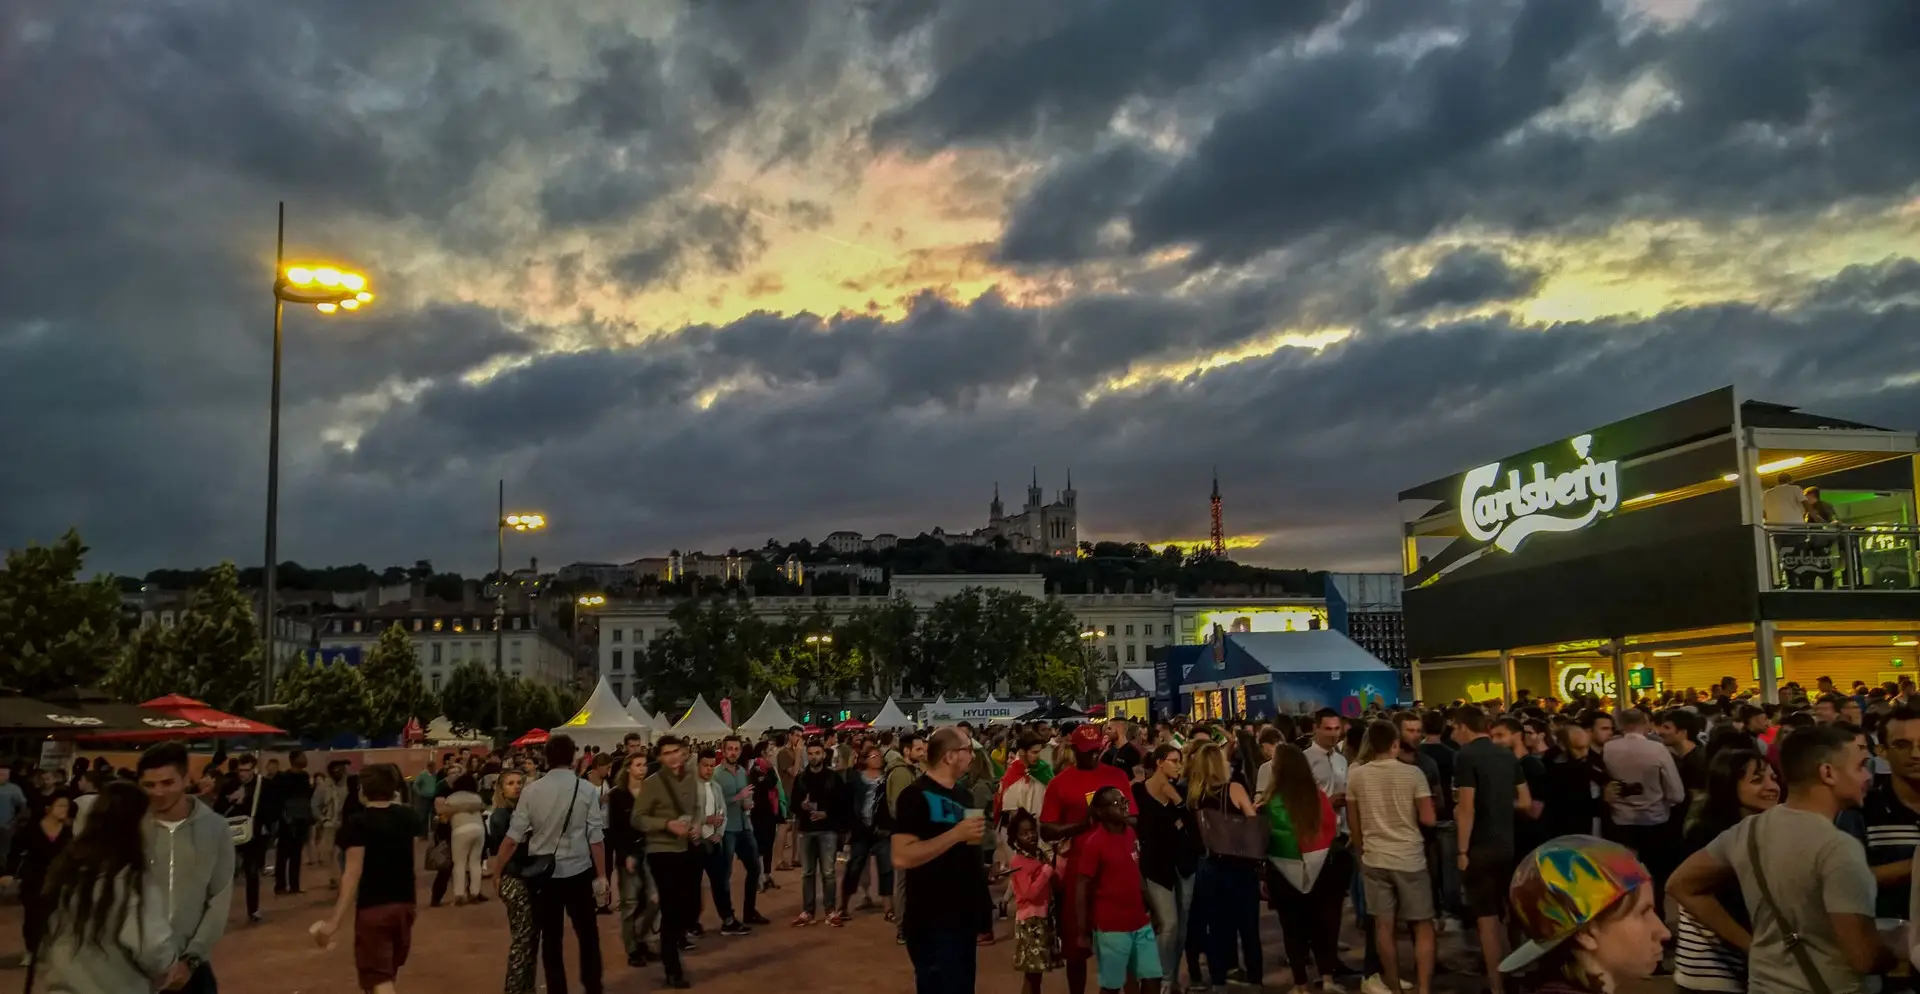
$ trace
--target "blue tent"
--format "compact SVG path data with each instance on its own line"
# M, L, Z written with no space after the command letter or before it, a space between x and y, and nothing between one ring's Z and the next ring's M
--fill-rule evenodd
M1218 660L1208 646L1181 689L1190 703L1194 694L1222 693L1217 706L1229 714L1257 718L1281 714L1309 714L1321 708L1333 708L1354 717L1370 706L1391 706L1399 697L1399 674L1336 630L1294 631L1237 633L1226 636Z

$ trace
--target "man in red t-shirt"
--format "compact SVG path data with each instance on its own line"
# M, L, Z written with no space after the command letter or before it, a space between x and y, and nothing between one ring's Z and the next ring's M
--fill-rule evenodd
M1153 928L1145 905L1137 837L1127 822L1129 806L1127 792L1112 786L1100 788L1091 807L1095 827L1077 838L1079 876L1071 882L1075 911L1089 945L1097 950L1100 989L1105 994L1118 994L1131 978L1139 982L1140 994L1157 994L1163 973Z
M1125 797L1128 815L1138 815L1127 775L1118 769L1099 760L1106 745L1106 736L1093 724L1081 724L1068 737L1076 759L1074 767L1057 773L1046 788L1040 820L1041 839L1059 844L1065 861L1060 874L1064 884L1079 879L1079 838L1091 828L1090 811L1093 798L1104 787L1116 787ZM1086 994L1087 960L1093 956L1087 928L1077 917L1073 900L1062 900L1061 942L1070 994Z

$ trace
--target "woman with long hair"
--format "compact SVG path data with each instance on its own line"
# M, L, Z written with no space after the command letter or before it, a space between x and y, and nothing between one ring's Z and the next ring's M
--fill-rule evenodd
M1234 964L1236 943L1246 982L1258 985L1264 972L1258 933L1259 879L1258 866L1247 859L1207 851L1198 861L1193 884L1188 950L1206 954L1212 986L1223 987ZM1219 743L1207 742L1195 747L1185 767L1188 777L1186 804L1196 820L1206 811L1256 818L1258 812L1246 787L1234 779L1226 751Z
M659 914L657 894L647 866L645 836L634 828L631 821L633 807L646 781L649 758L643 751L627 755L607 797L607 826L605 835L618 875L618 910L621 940L630 966L643 967L651 961L651 953L646 944L647 937L656 927Z
M1285 946L1296 989L1308 990L1310 964L1318 969L1323 989L1335 989L1342 904L1348 887L1340 874L1323 874L1339 824L1328 797L1319 789L1305 755L1298 747L1283 742L1276 747L1270 777L1272 787L1266 808L1270 818L1268 901L1281 920Z
M513 865L497 865L493 874L497 891L507 912L510 930L510 945L503 994L533 994L535 987L535 967L539 946L539 935L532 911L531 896L526 883L518 877ZM496 784L493 807L487 819L487 830L492 849L497 851L510 826L512 815L525 781L524 774L510 769L502 772Z
M39 963L45 967L48 994L148 994L159 987L176 960L164 876L149 875L143 827L148 807L146 795L133 782L117 781L107 784L92 807L85 828L54 863L47 876L44 899L51 913Z
M1693 821L1686 827L1681 851L1676 855L1681 861L1745 818L1762 812L1777 804L1781 795L1771 766L1756 750L1726 747L1714 755L1708 767L1707 790ZM1727 943L1682 908L1678 915L1674 984L1679 990L1737 992L1746 990L1747 956L1743 951ZM1737 880L1719 892L1717 898L1739 924L1750 929L1753 925Z

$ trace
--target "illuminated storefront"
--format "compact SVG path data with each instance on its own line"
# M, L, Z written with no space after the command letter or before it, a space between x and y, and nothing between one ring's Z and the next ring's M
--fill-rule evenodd
M1145 721L1151 718L1151 701L1155 695L1155 671L1151 668L1128 668L1120 671L1110 683L1106 712L1108 718L1124 717L1136 721Z
M1328 609L1321 603L1292 606L1263 606L1212 608L1194 613L1190 628L1192 644L1203 644L1208 634L1217 626L1227 633L1302 631L1328 629Z
M1588 693L1613 698L1689 688L1704 692L1728 676L1773 700L1788 681L1809 687L1823 674L1841 684L1889 682L1915 669L1920 621L1920 533L1915 516L1917 435L1813 415L1772 404L1739 401L1728 387L1405 490L1405 618L1417 698L1436 705L1454 700L1509 699L1522 689L1538 697ZM1767 520L1767 490L1788 482L1819 491L1818 504L1775 500L1775 521ZM1806 506L1825 522L1788 521L1781 508Z
M1264 718L1278 713L1306 715L1325 707L1356 715L1368 707L1384 707L1399 702L1400 674L1338 632L1326 630L1286 632L1220 633L1216 642L1202 648L1194 665L1187 671L1181 690L1185 712L1197 720Z

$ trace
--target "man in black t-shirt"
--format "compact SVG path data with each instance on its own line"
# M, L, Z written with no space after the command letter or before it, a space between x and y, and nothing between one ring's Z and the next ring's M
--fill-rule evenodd
M322 947L329 945L349 907L354 908L354 958L362 991L391 993L398 971L408 958L416 905L413 842L420 829L419 816L410 808L393 804L402 777L392 764L375 764L360 772L360 791L365 807L347 818L338 834L338 845L346 851L346 865L332 917L315 923L310 932Z
M940 895L940 900L914 900L905 906L902 928L921 994L972 994L975 988L977 938L991 929L991 904L985 867L978 846L985 830L984 812L975 807L971 794L957 786L973 760L968 737L957 728L941 728L928 739L927 772L900 793L896 803L892 855L895 868L904 872L908 891L922 895Z
M1139 750L1129 741L1131 732L1130 722L1121 718L1115 718L1107 723L1108 744L1101 758L1102 762L1120 769L1131 780L1135 777L1135 769L1141 766L1143 758Z
M1675 708L1661 713L1657 720L1656 733L1673 754L1678 773L1690 803L1705 797L1707 789L1707 758L1699 738L1704 728L1704 721L1699 714L1684 708ZM1684 822L1686 811L1682 809L1671 821L1677 825Z

